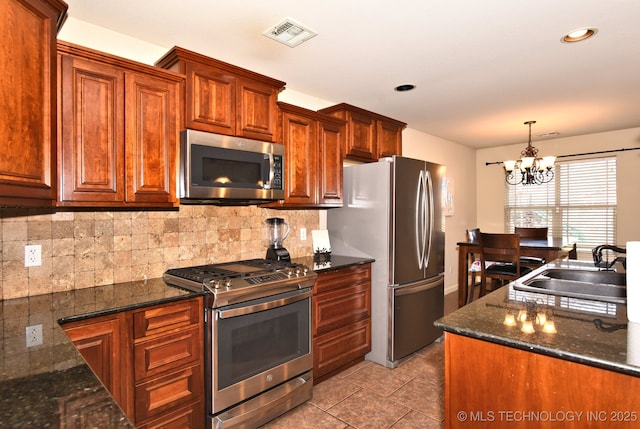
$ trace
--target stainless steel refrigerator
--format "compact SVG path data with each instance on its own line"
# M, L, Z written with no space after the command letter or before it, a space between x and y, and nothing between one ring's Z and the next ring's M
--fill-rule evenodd
M441 190L445 167L424 161L395 156L372 163L344 167L344 207L327 211L327 225L333 254L367 256L376 259L372 266L372 349L365 359L393 368L403 358L431 343L441 336L441 331L432 325L434 321L444 315L444 220L442 215Z

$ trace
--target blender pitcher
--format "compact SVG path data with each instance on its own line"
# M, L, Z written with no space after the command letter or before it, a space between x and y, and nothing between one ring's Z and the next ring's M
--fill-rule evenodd
M266 256L266 260L286 261L290 261L290 256L288 251L283 246L283 242L289 232L289 225L283 218L279 218L270 218L266 219L267 229L269 244Z

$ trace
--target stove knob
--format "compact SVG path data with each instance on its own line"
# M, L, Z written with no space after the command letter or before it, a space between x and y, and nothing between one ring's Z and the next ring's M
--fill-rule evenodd
M297 277L300 276L301 272L301 269L298 267L295 268L295 273Z
M224 285L226 288L230 288L232 284L232 283L231 279L225 279L224 281Z
M302 266L303 275L305 275L306 276L309 270L309 268L305 265Z
M219 280L217 280L213 279L209 281L210 286L215 289L218 289L220 285L220 284Z
M293 271L289 268L285 270L285 274L289 277L291 277L293 273Z

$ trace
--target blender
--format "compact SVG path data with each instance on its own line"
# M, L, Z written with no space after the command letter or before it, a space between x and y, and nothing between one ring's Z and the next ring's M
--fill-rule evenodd
M282 245L289 232L289 226L286 221L282 218L275 217L266 219L265 222L267 226L269 245L266 256L266 260L285 261L290 261L290 256L288 251Z

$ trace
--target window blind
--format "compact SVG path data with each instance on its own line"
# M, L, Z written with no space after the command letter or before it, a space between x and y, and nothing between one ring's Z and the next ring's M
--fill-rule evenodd
M591 249L600 244L616 244L616 157L611 157L556 162L554 179L549 183L541 185L505 185L505 232L513 232L516 226L531 227L548 227L551 236L564 238L576 242L580 259L591 259Z

